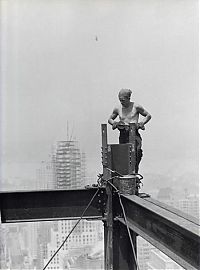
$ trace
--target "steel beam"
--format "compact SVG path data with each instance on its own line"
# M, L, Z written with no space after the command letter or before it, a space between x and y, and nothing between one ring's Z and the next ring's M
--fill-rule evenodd
M129 256L133 253L128 233L127 228L118 221L114 221L114 217L115 217L119 209L119 204L118 206L116 195L114 197L114 190L109 184L106 186L107 200L104 225L105 256L105 269L108 270L134 270L137 268L134 256ZM135 166L134 152L134 148L131 143L129 144L115 144L107 145L107 130L106 125L102 125L102 153L103 155L102 160L104 170L103 173L103 177L105 181L109 181L115 185L113 178L114 173L111 173L111 171L116 173L123 174L128 174L134 171L133 167ZM136 251L136 234L132 232L131 235L134 246Z
M113 206L112 204L113 200L112 189L111 187L107 185L106 188L107 199L106 206L104 225L104 250L105 250L104 254L104 258L105 270L109 270L113 269ZM111 148L107 143L107 127L106 123L101 125L102 135L102 156L103 174L103 178L108 181L111 177Z
M116 270L136 270L137 268L131 245L131 244L127 230L127 227L120 222L116 220L115 220L114 224L113 237L113 259L114 257L113 264L113 269ZM135 255L137 252L136 237L136 233L132 231L130 231L132 240L134 247L135 251Z
M154 204L160 207L170 211L171 212L185 219L186 220L191 221L189 222L196 223L199 227L199 220L198 218L191 215L185 213L176 208L171 206L170 204L170 206L164 203L150 197L145 197L144 200L152 203L153 204Z
M107 210L105 214L104 228L105 254L105 270L137 270L136 264L127 230L127 227L122 224L114 218L119 211L118 196L114 195L112 187L108 185L106 190L108 195L107 206ZM131 236L136 254L136 234L131 230Z
M112 170L117 172L123 175L127 175L133 172L135 164L131 161L135 159L131 157L135 154L133 150L135 149L133 147L132 149L132 144L128 143L130 144L112 144L108 146L111 147L111 166Z
M121 195L122 200L127 217L129 228L142 237L186 269L199 269L200 263L199 257L200 251L200 231L199 233L200 226L192 220L190 221L188 217L186 218L182 215L175 213L173 208L171 211L169 206L164 207L163 202L160 207L158 202L156 205L155 201L140 198L134 195ZM117 220L124 224L124 219L118 216Z
M15 222L38 221L50 220L67 219L75 219L79 218L82 214L84 210L97 190L95 187L90 189L74 190L55 190L33 191L4 192L0 193L0 201L1 221L4 223ZM103 204L103 200L106 198L104 189L100 189L96 197L86 212L83 218L96 219L102 218Z

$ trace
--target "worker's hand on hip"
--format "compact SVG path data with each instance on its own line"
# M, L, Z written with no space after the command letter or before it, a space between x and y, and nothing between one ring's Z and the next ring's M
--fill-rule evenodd
M112 125L112 128L113 130L117 128L118 122L114 122Z
M145 130L145 127L143 122L141 122L137 124L137 128L140 129Z

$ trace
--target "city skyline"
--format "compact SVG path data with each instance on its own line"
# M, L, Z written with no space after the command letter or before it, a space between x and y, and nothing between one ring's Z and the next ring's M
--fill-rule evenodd
M176 177L184 173L195 173L198 182L198 40L198 1L170 1L164 2L160 0L108 1L73 1L53 0L50 5L46 0L34 1L15 1L1 1L1 88L1 170L2 178L17 182L17 177L25 178L31 183L35 171L41 161L47 159L52 144L56 141L65 140L67 136L67 122L87 156L89 171L94 175L102 171L101 160L101 123L106 123L114 105L118 103L117 94L121 88L127 87L133 90L133 100L143 105L152 115L152 119L146 127L146 131L142 131L144 155L139 171L144 175L154 173ZM116 143L118 138L117 131L112 131L110 125L108 129L109 141Z
M63 220L58 222L53 221L49 222L24 223L18 224L1 224L0 229L1 244L0 255L0 265L7 269L6 267L12 266L12 269L17 269L23 265L24 269L42 269L43 261L47 262L61 242L63 241L75 223L75 221L65 221ZM67 265L73 265L77 263L79 265L84 262L85 268L79 268L82 269L89 269L85 266L91 266L90 262L86 262L87 254L94 254L93 250L97 250L97 254L101 254L100 266L103 263L102 258L103 253L102 249L103 247L102 242L103 232L103 227L100 221L90 222L86 221L82 221L59 254L59 259L55 259L50 266L50 269L60 269L59 265L63 263ZM175 269L176 263L156 249L148 242L142 238L140 236L137 243L138 247L138 260L141 270L147 270L149 265L153 265L153 269L171 269L172 265ZM196 219L199 212L199 197L195 196L192 196L192 200L190 199L191 195L185 194L185 199L179 199L176 195L168 197L165 192L161 192L158 199L184 212L188 216L190 215ZM93 249L91 249L91 243L95 244ZM156 260L160 261L158 265L155 264ZM72 250L68 249L72 244ZM80 244L76 248L76 243ZM93 259L91 263L96 263ZM33 268L33 266L41 266L39 267ZM97 240L97 246L95 245ZM101 241L101 246L99 245ZM90 269L95 269L91 267Z
M103 223L98 220L92 222L87 220L82 219L78 224L76 220L63 220L48 222L18 223L10 225L6 224L0 225L0 239L2 243L0 247L0 269L43 269L53 255L63 242L66 237L73 228L73 233L62 247L60 251L50 263L47 269L70 269L71 264L84 265L84 269L95 269L91 266L93 259L97 253L97 247L101 244L99 248L103 246ZM66 141L58 141L52 150L51 156L51 160L42 163L43 166L38 170L38 180L35 184L35 189L70 189L83 188L85 185L85 155L79 149L77 141L68 140ZM103 249L101 249L101 253L95 262L98 268L103 268ZM90 254L90 259L86 260Z
M0 265L5 269L42 269L63 242L77 221L73 220L60 220L60 221L13 224L4 224L0 226L0 235L2 242L0 253ZM77 227L73 233L57 255L51 262L47 269L70 269L75 266L78 269L103 269L104 264L103 225L102 221L90 222L84 219ZM84 184L81 175L81 168L85 169L85 158L83 158L76 141L58 141L52 153L51 162L44 162L37 188L43 188L44 182L47 187L59 189L81 188ZM154 269L173 269L172 268L183 269L165 255L158 250L145 240L139 237L137 240L138 254L138 260L141 270ZM199 196L188 194L186 189L183 199L179 199L178 193L173 192L173 188L160 188L157 197L158 200L181 210L189 217L196 220L199 214ZM68 164L71 164L70 169Z

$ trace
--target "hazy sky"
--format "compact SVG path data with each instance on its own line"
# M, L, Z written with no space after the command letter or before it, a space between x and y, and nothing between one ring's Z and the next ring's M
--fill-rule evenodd
M198 0L116 0L110 1L90 0L0 0L1 12L0 16L1 36L1 143L2 173L3 177L14 176L26 176L32 178L36 167L43 160L47 160L53 143L57 140L65 140L67 136L67 121L76 139L80 141L80 146L87 153L89 170L97 171L101 170L101 123L106 123L113 108L118 102L117 95L120 88L130 88L133 92L132 99L141 105L152 114L152 119L142 132L144 155L141 167L141 173L166 173L173 176L188 172L198 173ZM108 126L110 143L117 143L119 134Z

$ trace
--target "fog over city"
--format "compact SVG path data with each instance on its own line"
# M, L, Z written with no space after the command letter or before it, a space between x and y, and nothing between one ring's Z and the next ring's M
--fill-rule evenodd
M143 106L153 117L146 127L146 131L142 131L144 156L139 170L143 175L154 174L169 176L172 180L185 174L192 175L198 185L198 35L198 26L197 1L128 0L124 1L79 1L16 0L2 1L1 6L1 119L1 177L3 182L15 182L22 178L31 183L35 178L35 172L41 161L48 159L53 145L57 140L67 140L67 122L68 124L68 135L79 142L81 149L86 152L88 170L91 175L95 175L102 170L101 161L101 123L106 123L113 108L118 102L118 91L122 88L129 88L133 91L132 99ZM110 142L117 143L119 133L108 128Z

